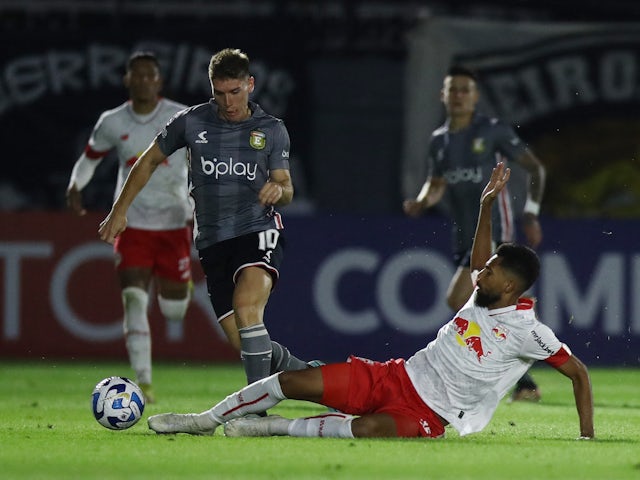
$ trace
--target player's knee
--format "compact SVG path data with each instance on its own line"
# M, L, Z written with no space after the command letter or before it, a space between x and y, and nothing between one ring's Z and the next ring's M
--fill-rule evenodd
M256 325L262 323L264 312L264 307L254 302L248 301L239 301L234 303L234 312L236 321L236 325L240 328Z
M323 389L322 374L319 369L304 369L306 370L285 371L278 374L278 380L282 391L286 398L318 402L322 399Z
M158 294L158 304L161 311L165 318L170 321L182 321L184 318L190 302L190 297L188 296L182 299L167 299Z
M125 334L130 331L134 331L145 332L149 330L147 314L148 302L148 293L144 290L138 287L127 287L122 290L122 298L124 310L124 326Z
M383 418L376 415L367 415L354 419L351 425L351 429L354 437L370 438L379 437L384 438L397 437L397 429L395 424L391 418Z

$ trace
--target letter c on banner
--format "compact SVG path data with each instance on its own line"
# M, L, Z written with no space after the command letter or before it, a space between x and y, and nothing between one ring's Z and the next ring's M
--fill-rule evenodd
M449 260L436 251L425 249L412 249L399 252L386 261L379 274L376 296L378 304L387 322L405 334L425 334L438 329L449 317L451 312L444 299L450 280L454 273ZM416 271L424 272L432 277L435 283L436 291L433 296L436 300L428 309L416 312L407 309L402 300L402 281L405 276Z
M400 332L411 335L428 333L438 329L450 316L449 308L444 301L438 301L445 297L449 282L454 273L449 260L436 251L425 249L411 249L398 252L383 263L380 255L369 249L359 248L347 248L328 256L318 269L313 285L313 299L316 310L324 322L334 330L343 334L360 335L373 332L383 326L383 320ZM338 291L341 277L350 271L359 271L375 275L375 291L370 292L371 307L357 312L347 310L341 305ZM436 299L433 304L420 311L412 311L403 303L402 286L404 277L415 272L424 272L434 280L436 291L432 296Z
M51 279L50 298L52 309L60 323L71 333L80 338L85 340L105 342L121 338L123 334L122 319L119 319L108 325L97 325L88 323L77 316L68 303L67 298L68 285L70 276L79 265L93 259L113 258L113 251L111 246L101 242L92 242L73 249L63 257L56 267Z
M345 310L340 304L337 292L340 278L348 271L363 271L369 273L375 269L379 262L379 255L367 249L359 248L351 248L342 250L332 255L328 256L318 269L313 285L313 297L316 309L325 322L336 331L347 334L363 334L372 332L380 326L380 319L373 308L358 312Z

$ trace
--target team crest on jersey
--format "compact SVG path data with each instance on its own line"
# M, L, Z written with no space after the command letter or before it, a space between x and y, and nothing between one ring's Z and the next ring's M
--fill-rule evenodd
M266 134L260 131L250 131L250 137L249 142L251 147L257 150L261 150L265 148L266 144Z
M472 149L473 153L480 154L484 152L486 147L485 148L485 143L484 138L479 137L481 138L475 138L473 141L472 145Z
M507 337L509 333L509 331L504 325L498 324L492 330L492 332L496 341L499 342L506 340Z

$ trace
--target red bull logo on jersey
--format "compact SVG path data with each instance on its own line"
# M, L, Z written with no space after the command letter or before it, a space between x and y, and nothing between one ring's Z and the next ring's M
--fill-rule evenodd
M485 352L481 337L481 331L480 327L477 323L464 319L460 317L456 317L453 321L453 325L456 332L456 339L459 345L467 348L467 349L475 354L479 362L481 362L482 358L491 354L491 350Z

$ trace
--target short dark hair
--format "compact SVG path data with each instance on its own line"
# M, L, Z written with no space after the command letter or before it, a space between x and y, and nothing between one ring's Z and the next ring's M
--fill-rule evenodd
M447 72L447 76L463 76L468 77L478 83L478 77L475 71L469 68L462 65L452 65Z
M134 51L130 56L127 62L127 72L131 70L134 63L140 60L145 60L153 62L160 71L160 65L158 60L156 56L153 52L149 51Z
M495 252L498 257L502 259L500 266L509 271L518 277L521 281L522 293L530 288L539 276L540 268L540 262L536 253L530 248L526 246L512 243L504 243L499 246Z
M209 77L212 82L214 78L223 80L230 79L245 79L250 76L249 67L249 58L247 54L238 49L225 48L212 56L209 66Z

